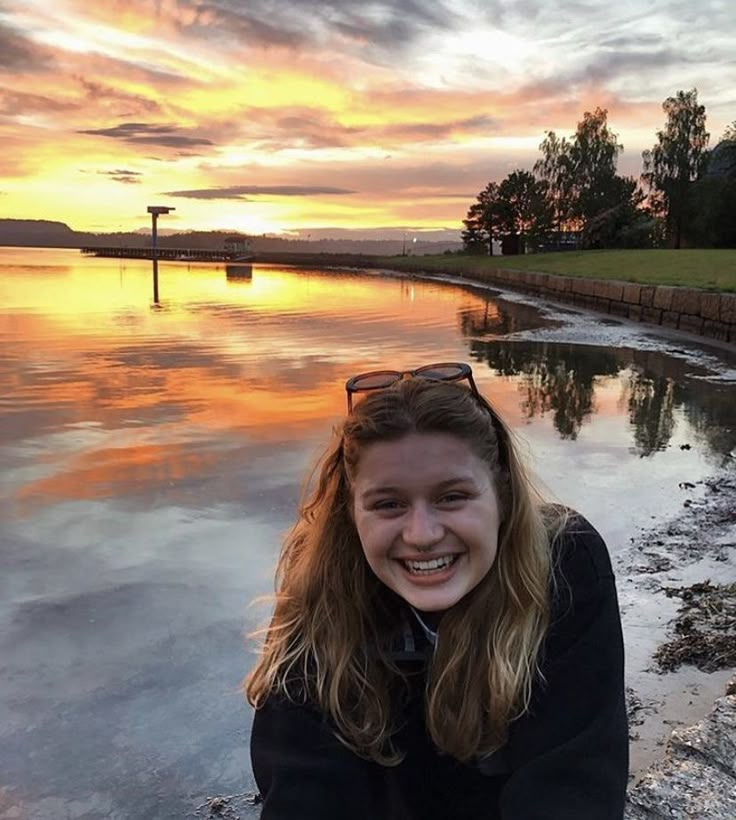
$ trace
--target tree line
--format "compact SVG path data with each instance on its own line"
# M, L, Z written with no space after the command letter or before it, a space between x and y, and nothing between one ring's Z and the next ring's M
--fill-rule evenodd
M736 121L729 127L714 147L709 151L705 107L698 103L696 88L668 98L662 105L666 118L663 128L657 132L655 146L643 153L643 172L638 179L617 174L617 161L624 148L608 123L608 110L599 107L593 112L585 112L575 131L568 139L548 130L539 148L541 155L531 170L517 169L500 182L490 181L471 205L463 222L462 240L466 252L492 254L494 241L501 241L504 254L569 248L736 247Z

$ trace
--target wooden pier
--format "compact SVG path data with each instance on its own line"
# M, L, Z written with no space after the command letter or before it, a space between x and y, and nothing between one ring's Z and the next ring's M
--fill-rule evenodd
M228 250L198 249L168 248L135 247L113 246L102 246L98 247L81 247L82 254L103 257L141 259L152 259L172 261L195 262L220 262L251 261L253 256L240 252Z

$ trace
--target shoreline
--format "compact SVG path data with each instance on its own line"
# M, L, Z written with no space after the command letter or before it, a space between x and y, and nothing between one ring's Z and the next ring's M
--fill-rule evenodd
M664 746L674 728L689 726L705 718L736 672L736 618L733 613L733 598L736 590L736 462L732 455L725 466L712 477L692 485L685 481L679 486L685 496L681 513L641 530L614 559L627 649L627 702L630 721L631 777L636 782L652 764L662 759ZM706 582L729 604L727 608L716 602L719 617L709 617L707 608L698 616L698 604ZM658 613L655 623L636 624L636 613L644 608L646 621L654 610Z
M696 816L700 820L732 820L736 814L736 766L734 762L736 754L736 676L734 676L714 704L708 715L696 724L672 731L663 759L652 765L639 782L628 789L625 820L661 820L664 816L675 820L687 820Z
M682 285L649 284L623 279L610 279L501 267L481 269L469 262L467 266L452 263L434 266L415 256L392 258L342 254L255 253L253 263L286 265L298 268L379 269L427 279L448 276L523 293L562 304L570 304L618 318L675 331L725 346L733 350L736 346L736 293Z

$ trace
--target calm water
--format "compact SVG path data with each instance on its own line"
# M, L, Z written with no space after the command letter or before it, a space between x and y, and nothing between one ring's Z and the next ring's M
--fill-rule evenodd
M479 383L529 445L535 469L555 497L584 511L605 535L614 554L638 528L683 506L679 481L694 482L714 472L736 445L735 384L717 377L734 366L724 354L648 337L644 329L603 324L566 310L552 314L531 300L449 284L367 274L254 268L250 277L213 266L162 265L160 273L161 306L152 307L150 263L82 258L76 251L0 249L0 657L0 818L186 817L208 796L252 788L248 759L250 714L237 689L251 661L243 634L264 620L267 609L248 607L252 599L269 592L281 533L288 527L305 467L344 410L344 380L353 373L385 366L403 368L440 360L470 360ZM576 344L564 340L570 322Z

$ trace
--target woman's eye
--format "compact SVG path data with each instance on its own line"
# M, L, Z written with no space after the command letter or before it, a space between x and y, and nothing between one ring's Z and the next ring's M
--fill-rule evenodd
M456 492L446 494L439 499L439 502L447 504L458 503L466 499L467 495L463 493Z
M400 502L390 499L386 499L375 502L372 509L377 510L386 510L388 511L400 508Z

